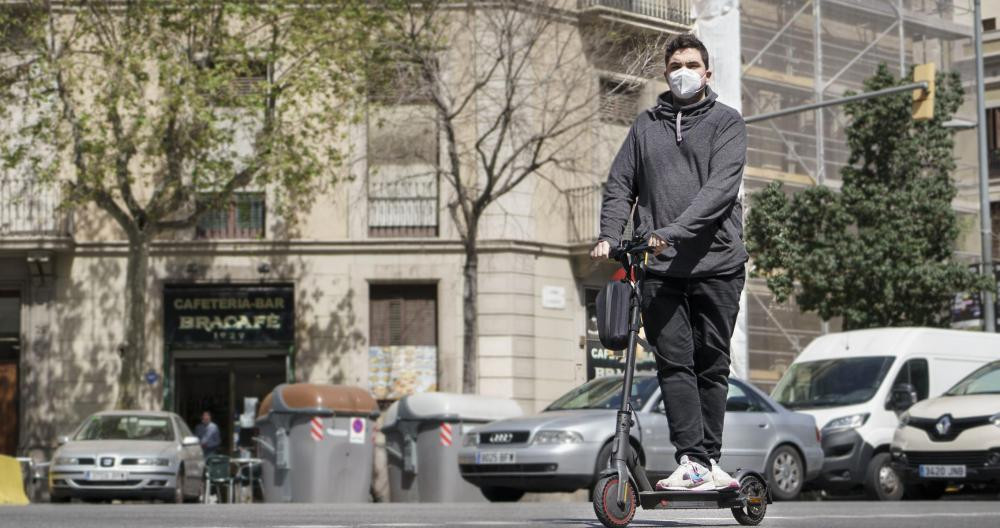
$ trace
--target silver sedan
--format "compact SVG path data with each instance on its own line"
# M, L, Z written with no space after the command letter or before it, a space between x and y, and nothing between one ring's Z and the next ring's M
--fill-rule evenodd
M489 500L516 500L526 491L571 491L592 486L599 470L608 464L621 392L622 377L605 377L592 380L561 397L539 414L493 422L477 428L465 435L459 457L460 470L464 479L478 486ZM791 499L798 495L804 483L818 476L822 466L823 455L815 422L810 415L788 411L762 392L740 380L730 379L724 431L724 448L720 463L725 470L750 469L766 475L776 499ZM634 447L651 478L665 478L676 466L657 378L648 374L636 374L631 400L636 412L631 432Z
M71 436L59 437L60 446L54 454L49 473L50 494L52 502L66 502L73 498L90 499L156 499L177 502L197 500L202 492L204 457L198 439L177 415L169 412L113 411L96 413L87 418Z

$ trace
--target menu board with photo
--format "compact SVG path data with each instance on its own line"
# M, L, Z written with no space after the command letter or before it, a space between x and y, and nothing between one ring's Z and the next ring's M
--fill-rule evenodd
M369 387L375 398L380 400L397 399L412 394L437 390L437 350L435 346L371 346L369 350Z

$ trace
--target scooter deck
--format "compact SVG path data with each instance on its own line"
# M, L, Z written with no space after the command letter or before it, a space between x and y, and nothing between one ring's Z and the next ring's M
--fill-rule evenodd
M717 491L713 490L701 491L644 491L639 493L639 501L644 509L706 509L744 507L747 500L738 489Z

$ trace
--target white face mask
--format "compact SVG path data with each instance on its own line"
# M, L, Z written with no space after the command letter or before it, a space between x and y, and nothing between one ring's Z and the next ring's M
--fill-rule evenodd
M691 69L685 68L681 68L669 74L668 81L671 91L675 97L684 100L692 98L695 95L705 86L706 79Z

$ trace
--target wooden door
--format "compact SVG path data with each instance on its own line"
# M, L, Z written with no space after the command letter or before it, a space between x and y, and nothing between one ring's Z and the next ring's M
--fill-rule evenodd
M5 361L0 363L0 454L15 456L18 440L18 366L16 362Z

